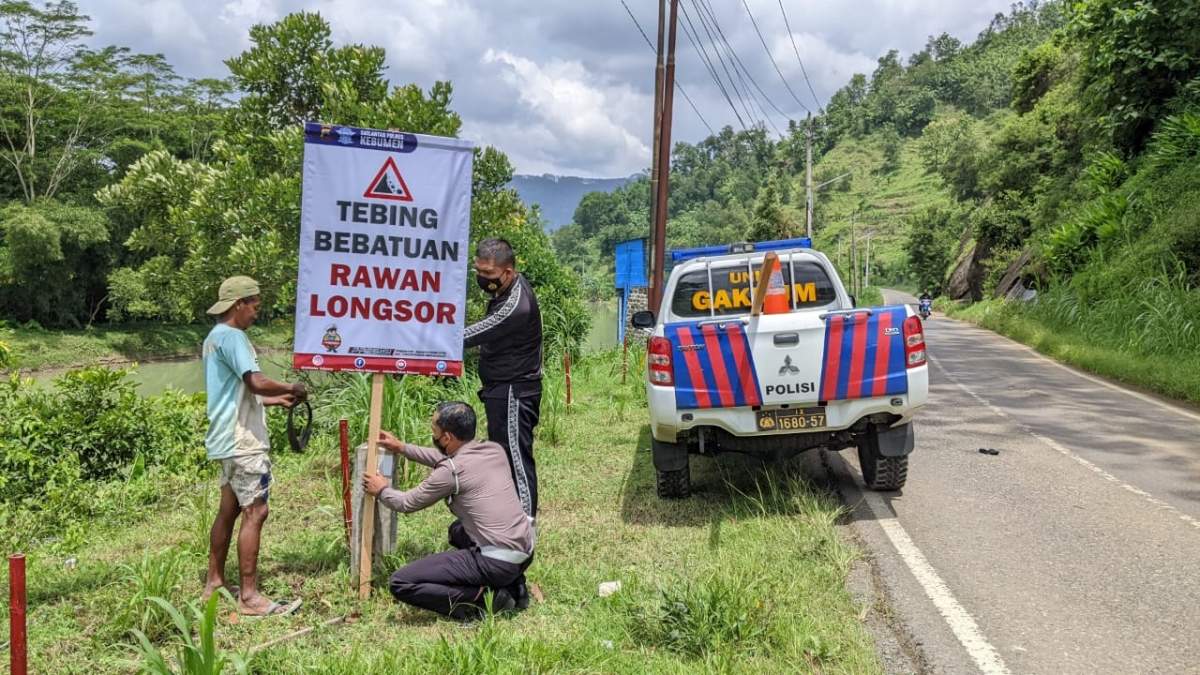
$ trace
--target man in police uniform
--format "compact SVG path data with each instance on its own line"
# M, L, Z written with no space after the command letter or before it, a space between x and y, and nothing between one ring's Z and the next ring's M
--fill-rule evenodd
M480 242L476 252L475 267L479 286L491 296L485 318L465 329L465 347L480 347L480 374L482 385L479 395L487 414L488 439L503 446L507 453L519 499L527 515L535 518L538 506L536 466L533 454L534 428L539 421L542 371L542 322L536 297L530 284L515 268L515 256L509 243L502 239L487 239Z
M465 347L480 347L479 371L482 383L479 396L486 410L488 439L504 447L522 508L531 522L536 517L538 502L536 466L533 454L534 430L540 415L542 367L542 322L536 297L530 284L515 268L515 256L510 244L502 239L485 239L477 245L475 264L478 285L491 296L485 318L465 329ZM530 603L523 573L511 588L518 609L524 609Z

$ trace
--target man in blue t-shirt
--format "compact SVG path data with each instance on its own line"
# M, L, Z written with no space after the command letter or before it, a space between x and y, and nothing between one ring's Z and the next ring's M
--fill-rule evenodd
M242 521L238 534L238 561L241 586L237 593L239 613L245 616L290 615L300 604L300 600L276 603L259 593L257 575L257 563L262 526L268 515L269 490L272 482L268 432L264 405L290 407L307 396L305 385L278 382L263 375L258 365L256 353L244 331L255 322L260 305L259 288L253 278L237 276L225 280L219 288L219 300L206 311L219 319L203 343L203 357L206 379L208 417L210 425L206 440L208 459L220 462L221 499L218 513L210 534L209 568L203 597L207 599L216 590L225 586L224 569L235 522L241 516Z

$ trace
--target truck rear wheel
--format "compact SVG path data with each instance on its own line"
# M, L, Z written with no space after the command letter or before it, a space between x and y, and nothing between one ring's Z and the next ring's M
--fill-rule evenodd
M685 466L683 469L671 471L656 471L657 477L656 485L658 497L664 499L682 499L690 496L690 474L689 467Z
M864 482L868 489L879 491L892 491L901 489L906 484L908 456L885 457L880 454L878 435L874 429L860 437L857 445L859 461Z

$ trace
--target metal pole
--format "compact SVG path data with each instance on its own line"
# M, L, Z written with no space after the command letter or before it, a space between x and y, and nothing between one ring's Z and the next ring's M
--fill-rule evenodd
M650 191L650 200L649 223L651 254L650 259L650 274L651 281L650 298L654 295L653 283L656 278L655 257L653 253L656 240L655 233L657 228L659 169L658 155L661 129L664 70L663 37L665 25L665 0L658 0L659 10L656 55L655 82L653 121L652 161L649 187ZM651 302L651 310L656 309Z
M653 295L650 310L659 312L662 299L665 256L665 233L668 211L668 207L671 135L675 70L676 31L678 12L678 0L671 0L670 13L668 25L668 44L665 77L663 85L663 102L662 119L658 153L659 173L657 208L657 220L654 235Z
M811 240L812 236L813 212L814 202L812 176L812 132L811 113L809 113L806 120L806 229L807 237Z
M9 556L10 624L10 672L14 675L26 675L28 671L27 666L27 623L25 557L22 553Z

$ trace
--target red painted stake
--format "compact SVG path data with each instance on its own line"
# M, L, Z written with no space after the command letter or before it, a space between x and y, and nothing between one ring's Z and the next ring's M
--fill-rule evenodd
M27 675L27 640L25 558L23 554L16 554L9 556L10 615L10 633L11 675Z
M572 386L570 366L570 355L568 351L563 357L564 361L565 382L566 388L566 403L568 407L572 404Z
M350 542L352 523L350 475L351 477L349 454L349 433L347 420L343 419L339 421L340 448L343 495L343 510L345 530L348 543Z

